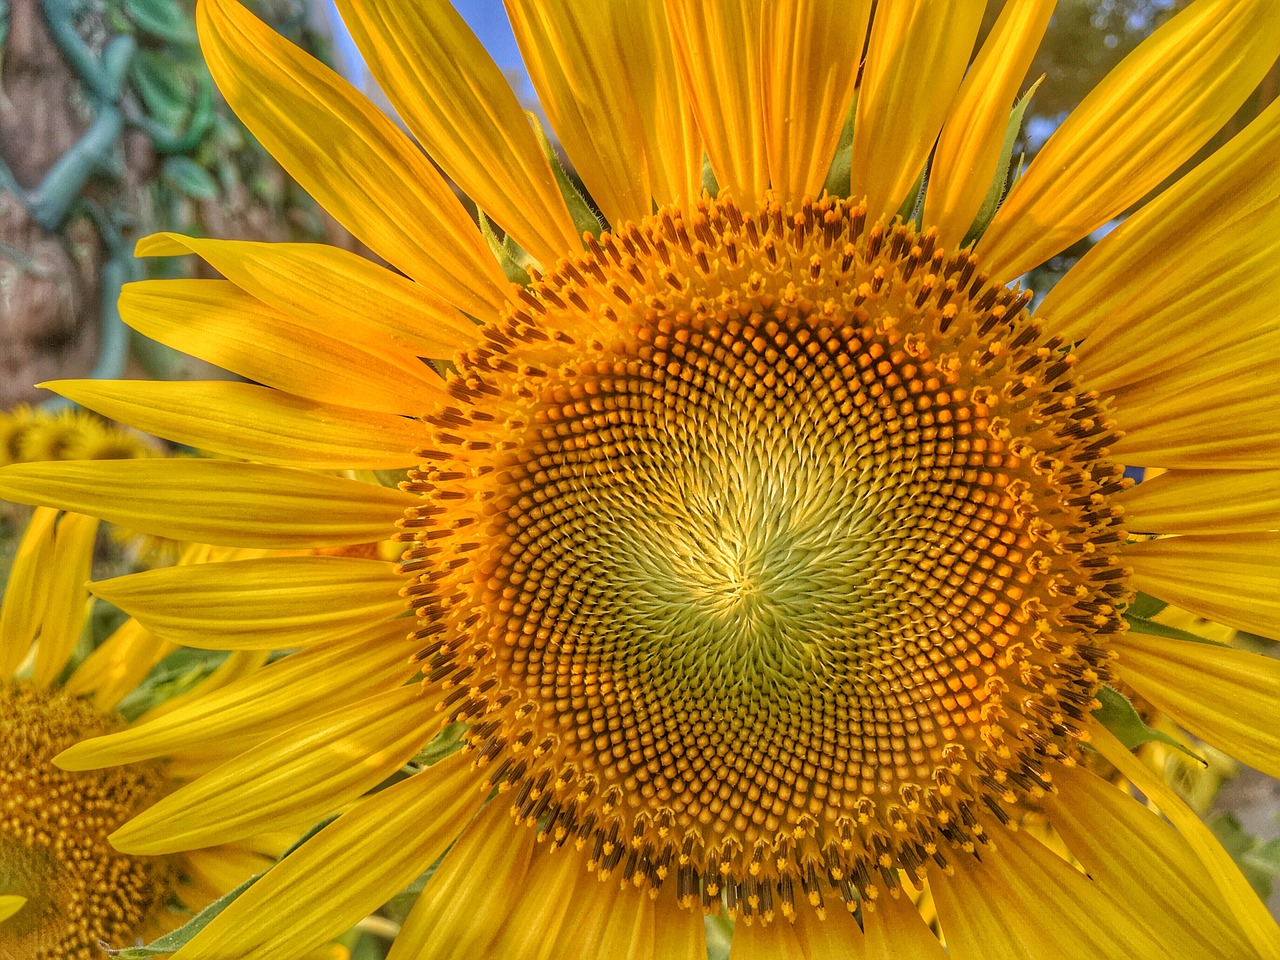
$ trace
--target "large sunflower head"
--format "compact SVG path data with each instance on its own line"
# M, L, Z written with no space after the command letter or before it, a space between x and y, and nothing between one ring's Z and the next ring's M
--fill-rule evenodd
M1054 4L1010 0L974 57L984 3L685 2L506 4L542 105L588 195L577 190L452 6L340 0L343 17L424 152L342 80L227 0L203 0L198 15L206 57L228 101L287 168L394 271L330 247L149 237L142 255L200 254L226 279L134 284L120 305L134 327L257 383L60 383L57 390L112 417L235 460L9 467L0 490L198 542L329 554L264 556L103 581L95 589L171 640L302 651L148 724L76 746L59 763L89 769L216 743L230 760L132 821L114 839L127 852L166 854L345 811L189 941L181 960L294 955L374 908L444 855L398 939L393 957L702 957L704 913L735 918L734 956L954 957L1280 957L1280 932L1200 822L1094 716L1126 690L1261 769L1276 771L1280 676L1273 661L1170 637L1127 609L1140 589L1237 628L1277 633L1276 313L1262 295L1275 282L1278 106L1113 231L1032 312L1017 277L1124 212L1177 171L1237 110L1275 60L1280 7L1262 0L1197 0L1125 60L1057 131L996 210L1009 112ZM903 892L924 886L937 907L940 941ZM396 535L399 562L338 549ZM1176 830L1109 781L1117 773L1157 803ZM423 748L450 721L463 749ZM483 213L478 230L436 165ZM1139 486L1123 479L1130 466L1167 468Z

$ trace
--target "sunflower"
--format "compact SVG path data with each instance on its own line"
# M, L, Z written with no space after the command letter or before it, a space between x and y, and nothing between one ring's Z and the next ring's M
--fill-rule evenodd
M1010 108L1054 4L1012 0L971 62L983 2L824 2L507 2L508 12L546 114L590 198L576 190L459 14L447 3L338 0L349 27L420 148L346 83L228 0L202 0L196 15L208 63L229 103L296 179L394 270L331 247L152 236L141 255L199 254L226 279L153 281L127 287L120 308L133 327L255 383L59 383L63 395L145 430L242 461L19 465L0 472L0 492L199 542L281 550L400 540L402 557L271 557L145 572L94 587L166 639L300 650L252 678L138 727L77 745L58 760L72 770L132 762L204 742L242 753L139 815L114 836L120 850L163 856L342 812L186 943L180 960L290 957L361 918L440 860L395 944L391 957L701 958L707 912L734 918L733 957L1280 958L1278 927L1203 825L1095 716L1104 687L1134 692L1202 739L1279 774L1280 664L1223 647L1161 637L1125 611L1139 590L1241 630L1280 634L1280 415L1276 330L1280 104L1122 223L1031 312L1015 278L1134 206L1182 167L1237 110L1275 60L1280 6L1270 0L1198 0L1154 33L1067 118L990 216ZM389 783L450 722L463 725L463 749ZM936 907L941 941L912 904L920 887ZM483 211L478 230L441 170ZM1167 471L1133 487L1126 465ZM1164 815L1109 781L1120 774ZM1033 811L1053 832L1017 829Z
M49 460L124 459L156 456L160 452L139 435L110 426L94 414L78 409L47 410L20 405L0 413L0 464Z
M116 708L174 647L129 620L73 670L67 668L85 624L88 576L99 521L42 507L36 511L19 548L0 614L0 806L0 955L27 960L85 960L102 956L99 944L122 948L163 934L252 875L266 869L284 846L279 837L263 837L165 857L143 857L117 852L107 840L110 834L182 781L214 766L209 756L177 757L171 765L157 762L85 772L68 772L52 765L53 757L81 739L112 733L126 726ZM256 656L233 658L192 692L214 689L253 667ZM314 957L346 957L326 947ZM163 714L166 705L159 702L147 715Z

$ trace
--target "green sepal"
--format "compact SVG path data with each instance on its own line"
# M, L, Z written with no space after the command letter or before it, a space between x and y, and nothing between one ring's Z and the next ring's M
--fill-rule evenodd
M1264 901L1270 899L1276 877L1280 875L1280 836L1264 842L1247 832L1237 817L1226 812L1210 821L1209 825L1215 836L1230 855L1253 888Z
M1010 114L997 166L997 170L981 207L962 244L966 246L980 237L990 224L1006 194L1006 184L1008 180L1013 147L1021 128L1025 113L1037 88L1044 79L1043 74L1017 102ZM1013 182L1021 175L1022 163L1021 157ZM1007 186L1012 187L1011 181Z
M480 232L500 265L506 277L510 282L526 287L532 280L524 265L531 262L531 258L508 236L500 239L493 228L492 223L482 210L477 210Z
M707 950L709 960L728 960L730 953L734 921L723 915L707 915L704 920Z
M1175 748L1203 766L1206 762L1194 752L1172 737L1147 725L1127 698L1113 688L1103 685L1096 694L1101 706L1093 714L1126 748L1132 750L1146 743L1155 742Z
M584 233L600 234L603 224L565 169L537 117L531 113L526 113L554 175L563 198L580 235Z
M1218 646L1227 646L1225 644L1176 628L1126 612L1124 616L1132 632L1170 639L1187 641Z
M833 197L848 198L851 190L851 164L853 135L857 96L855 92L845 119L834 156L826 176L823 189L825 193Z
M463 736L468 728L467 724L455 722L449 724L416 755L411 762L421 766L429 766L436 763L461 749L463 742Z
M714 198L719 195L719 186L708 155L704 153L703 156L701 174L701 188L704 193Z
M216 900L182 926L164 935L147 945L116 950L106 949L107 954L120 960L143 960L150 957L172 954L183 947L247 890L269 872L269 868L251 876L234 889ZM327 818L312 826L282 854L280 860L286 858L336 819L336 816Z
M369 471L369 475L375 483L381 486L393 489L398 489L400 484L410 479L408 469L381 469Z
M921 169L917 180L895 215L904 223L915 221L922 215L922 200L927 181L928 165Z
M1138 592L1126 611L1131 615L1145 619L1151 619L1167 607L1169 603L1147 594Z

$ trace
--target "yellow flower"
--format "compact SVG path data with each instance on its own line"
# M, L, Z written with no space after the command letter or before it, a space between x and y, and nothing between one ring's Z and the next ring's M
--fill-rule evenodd
M449 4L339 0L382 86L429 156L332 72L280 39L230 0L203 0L197 14L207 59L228 101L292 174L396 271L330 247L151 237L142 255L200 254L227 279L134 284L120 304L132 326L256 383L61 383L64 395L145 430L245 461L22 465L0 472L0 492L196 541L283 550L379 541L398 528L402 563L347 556L264 558L148 572L95 587L167 639L302 652L154 722L78 745L59 762L87 769L215 743L245 751L134 819L115 839L123 851L164 855L343 811L190 941L179 958L290 957L359 919L444 856L399 937L391 957L702 958L704 911L734 916L733 956L931 958L944 951L902 888L926 884L951 958L1280 958L1278 927L1195 815L1092 716L1103 683L1133 690L1198 736L1265 770L1280 773L1280 664L1226 648L1127 631L1123 613L1138 589L1242 630L1279 633L1280 377L1272 293L1279 269L1280 105L1099 242L1031 315L1015 278L1131 207L1174 173L1237 110L1275 59L1280 7L1270 0L1198 0L1127 58L1052 136L975 243L963 245L996 175L1009 111L1053 3L1012 0L971 65L981 1L853 2L508 2L511 19L547 116L610 229L580 237L585 204L570 195L495 66ZM529 263L530 283L514 286L433 161L505 232L508 268ZM465 749L375 792L450 721L466 723ZM1158 806L1168 821L1079 762L1086 742ZM865 46L846 176L832 166ZM333 472L409 470L398 490ZM899 219L932 156L920 223ZM1052 825L1051 846L1015 826L1032 809ZM1130 489L1122 465L1168 470ZM701 194L704 152L718 189Z
M70 513L57 522L57 510L38 508L16 556L0 616L0 830L0 955L27 960L68 960L101 957L99 942L119 949L157 936L186 919L175 907L196 912L266 866L283 846L279 837L263 837L170 856L140 857L115 851L108 836L187 777L215 766L207 757L180 757L168 767L158 761L89 772L70 772L53 767L52 758L81 739L114 732L126 726L114 708L174 646L128 620L64 680L67 665L83 629L88 595L85 586L99 521ZM244 670L243 656L202 683L204 689L215 689L234 666Z
M86 411L71 409L50 411L20 405L0 413L0 463L28 462L49 460L124 459L156 456L158 451L140 436L108 425L99 417Z

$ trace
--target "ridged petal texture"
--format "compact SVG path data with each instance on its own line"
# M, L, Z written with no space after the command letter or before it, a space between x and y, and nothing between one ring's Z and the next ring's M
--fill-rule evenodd
M1102 682L1133 693L1170 723L1264 771L1280 776L1280 666L1227 646L1125 632L1124 607L1138 589L1230 628L1280 637L1280 103L1154 198L1239 108L1280 53L1280 2L1194 0L1129 55L1051 136L972 247L959 249L992 189L1012 107L1055 8L1054 0L1007 0L975 57L983 0L503 0L554 140L604 220L596 230L505 78L450 2L336 1L407 133L345 81L230 0L198 0L197 23L208 64L228 103L296 180L386 265L331 245L147 236L140 257L197 256L221 276L126 285L120 315L137 331L242 378L191 382L64 380L46 385L72 401L215 458L23 463L0 469L0 496L37 505L0 613L0 675L55 686L73 657L91 594L132 615L66 682L66 693L111 710L178 644L228 655L190 690L59 754L55 765L73 773L162 760L176 787L114 833L121 850L183 859L184 878L206 892L277 855L283 838L335 816L195 935L175 960L308 960L439 862L391 948L390 960L702 960L708 948L703 908L734 917L730 960L1280 960L1280 930L1200 817L1092 716ZM99 519L190 543L179 565L86 583ZM1028 314L1031 295L1003 286L1140 203ZM531 258L526 286L511 285L476 221L476 209ZM437 761L440 730L456 720L464 748ZM1130 487L1121 466L1165 469ZM31 906L4 895L0 915Z

